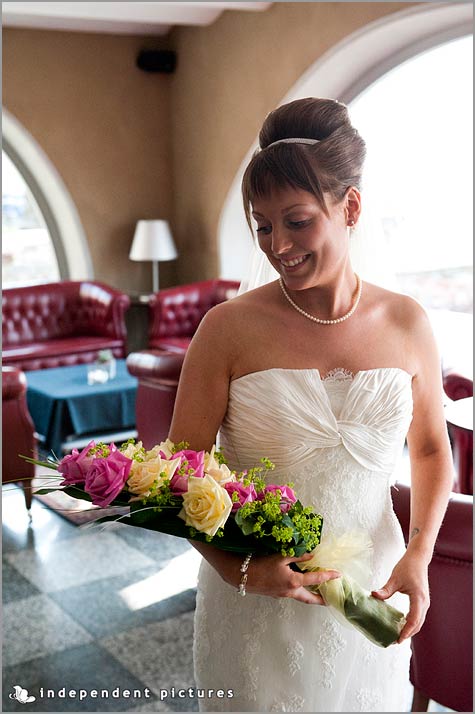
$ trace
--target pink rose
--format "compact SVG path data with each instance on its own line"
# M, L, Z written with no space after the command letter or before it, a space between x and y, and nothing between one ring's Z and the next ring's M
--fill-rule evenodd
M204 476L204 461L205 451L183 450L173 454L173 459L181 457L182 461L179 468L182 468L186 463L186 471L193 469L193 473L188 474L199 478Z
M176 495L181 495L188 491L188 480L189 476L200 478L204 477L204 459L205 451L182 450L173 454L173 459L181 458L181 461L170 482L170 490Z
M89 469L95 459L94 455L88 455L89 450L95 446L95 442L91 441L80 453L77 449L73 449L71 453L61 459L58 465L58 471L64 475L64 479L61 483L62 486L84 483Z
M266 493L275 493L280 490L281 495L280 508L282 513L286 513L297 500L294 491L289 486L272 485L274 484L266 486L263 492L259 493L258 497L259 501L263 499Z
M234 513L246 503L256 500L257 496L254 485L252 482L249 486L245 486L242 482L237 481L235 482L229 482L224 484L223 487L225 488L232 500L232 513ZM232 499L233 493L237 493L239 499L237 500Z
M96 458L93 463L87 474L85 484L85 490L92 498L92 504L107 507L123 489L129 475L133 461L125 456L116 448L111 451L110 456Z

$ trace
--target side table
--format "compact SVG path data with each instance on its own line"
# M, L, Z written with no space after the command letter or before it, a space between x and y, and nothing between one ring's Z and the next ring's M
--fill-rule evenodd
M147 348L148 344L149 310L149 302L152 294L147 294L129 293L130 301L130 306L125 315L127 331L127 353L139 351Z
M128 372L125 361L120 358L117 362L117 376L105 383L88 385L86 364L31 371L25 373L27 384L27 403L40 440L40 449L47 452L52 451L59 457L74 447L80 448L93 438L102 441L123 441L136 436L135 404L137 388L137 379Z

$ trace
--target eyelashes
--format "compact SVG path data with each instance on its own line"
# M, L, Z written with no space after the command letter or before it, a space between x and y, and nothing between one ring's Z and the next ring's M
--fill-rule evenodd
M296 229L302 228L307 226L312 222L309 220L303 220L301 221L295 221L289 222L289 225L293 228L298 228Z
M299 230L305 228L309 226L312 221L307 219L300 221L289 221L287 225L291 229L295 230ZM260 233L264 235L269 235L272 231L272 226L261 226L256 229L256 233Z

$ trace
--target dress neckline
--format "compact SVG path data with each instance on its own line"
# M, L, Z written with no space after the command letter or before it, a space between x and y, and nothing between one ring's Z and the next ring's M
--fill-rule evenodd
M380 367L369 369L363 369L352 372L342 367L332 368L326 375L322 377L319 368L287 368L273 367L248 373L232 380L231 385L244 379L267 373L274 372L312 373L317 375L318 379L323 383L328 378L330 379L338 373L343 373L346 379L350 379L353 381L358 377L364 375L369 375L376 372L393 371L398 372L412 380L413 376L405 369L398 367Z

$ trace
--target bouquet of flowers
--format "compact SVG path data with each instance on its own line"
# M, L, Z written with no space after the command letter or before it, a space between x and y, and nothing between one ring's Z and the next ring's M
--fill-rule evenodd
M214 446L210 452L190 450L185 442L175 444L168 440L148 450L131 439L120 447L92 441L81 451L74 450L59 461L39 461L25 457L28 461L51 469L62 475L61 482L56 475L51 487L37 490L38 495L58 490L103 508L116 507L121 509L120 514L98 518L97 523L117 521L193 540L207 542L219 548L237 552L262 554L279 553L285 556L299 556L313 551L313 558L299 565L307 570L338 569L343 576L318 586L318 591L339 619L356 627L376 644L385 647L397 640L405 621L404 615L383 601L377 600L357 584L358 569L363 575L368 569L371 544L359 534L347 534L341 539L320 543L323 518L309 507L304 507L297 498L291 484L269 484L266 478L275 465L264 457L260 465L243 472L230 471L223 453ZM128 507L128 513L123 514L124 506Z

